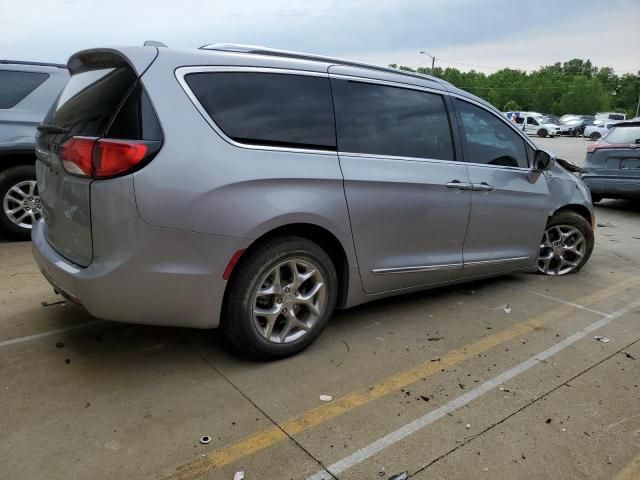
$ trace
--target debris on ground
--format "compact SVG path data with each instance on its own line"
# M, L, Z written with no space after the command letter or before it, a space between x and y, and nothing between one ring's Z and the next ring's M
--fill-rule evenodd
M378 473L380 477L381 476L382 477L386 476L386 472L384 467L381 467Z
M240 471L236 472L233 478L233 480L243 480L245 476L244 473L244 471Z
M333 397L330 395L320 395L319 400L325 402L329 402L333 400Z
M388 480L407 480L408 478L408 472L406 471L399 474L392 475Z
M512 311L512 309L508 303L503 309L503 310L506 314L510 314Z
M627 352L623 352L627 358L634 360L636 360L636 358Z
M64 304L68 301L64 300L60 300L60 301L53 302L49 302L45 301L41 302L41 304L44 308L45 307L56 305Z
M62 342L57 342L56 344L56 348L62 348L64 347L64 343Z
M551 418L547 418L545 423L549 424L553 421L552 420Z
M435 357L431 359L431 362L440 362L441 360L441 358L439 357Z
M594 336L594 339L602 343L606 343L610 342L610 339L608 337L604 336Z
M71 360L68 358L65 359L65 364L68 365L71 363Z
M423 401L427 402L429 401L429 397L424 395L420 395L420 397Z
M379 341L384 341L384 339L380 337L376 337L376 340Z
M465 427L466 429L470 429L471 427L471 425L470 424L466 424Z
M212 439L211 436L205 435L203 436L201 436L199 440L201 444L205 445L211 443Z
M428 336L427 341L439 341L443 339L445 337L429 337Z
M350 348L348 344L344 339L343 342L347 350L348 353L350 350Z

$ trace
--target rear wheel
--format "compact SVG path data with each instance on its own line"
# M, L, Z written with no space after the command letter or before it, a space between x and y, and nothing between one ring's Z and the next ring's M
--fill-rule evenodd
M538 136L539 136L543 138L547 137L548 133L546 129L541 129L537 132Z
M543 274L557 276L579 271L589 259L592 253L594 245L594 235L590 224L584 217L572 211L561 211L552 217L547 226L541 242L538 259L538 271Z
M599 139L601 136L602 135L598 132L592 132L589 138L594 141Z
M319 336L332 315L336 303L338 288L337 275L333 264L326 252L315 243L301 237L280 237L268 241L248 253L241 259L230 281L224 307L222 326L224 333L234 347L252 357L264 360L282 358L298 353L308 346Z
M35 175L35 167L30 165L20 165L8 169L0 173L0 200L1 204L0 217L0 228L14 238L25 240L30 238L32 227L42 214L42 207L38 193Z

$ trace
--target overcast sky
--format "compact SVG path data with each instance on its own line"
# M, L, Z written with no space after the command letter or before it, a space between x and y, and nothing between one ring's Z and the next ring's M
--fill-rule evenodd
M209 43L245 43L345 57L382 65L396 63L413 66L431 61L418 51L425 50L440 59L436 65L478 70L489 73L503 66L531 70L543 65L575 58L591 59L596 66L612 66L618 73L637 72L640 68L640 0L371 0L206 0L0 0L0 58L57 62L65 62L72 52L91 47L114 45L140 45L147 39L160 40L171 47L190 48Z

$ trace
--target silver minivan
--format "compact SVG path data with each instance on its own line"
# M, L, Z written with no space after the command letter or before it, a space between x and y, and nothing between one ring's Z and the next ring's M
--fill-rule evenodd
M582 182L539 149L491 105L438 79L349 61L242 45L212 45L193 50L144 47L86 50L73 55L68 62L71 79L39 130L37 174L44 215L32 231L34 254L43 274L58 292L100 318L117 321L201 328L222 327L231 344L252 356L263 359L284 357L303 350L322 332L336 307L345 308L388 296L508 273L537 271L553 276L579 271L592 253L594 216L589 192Z

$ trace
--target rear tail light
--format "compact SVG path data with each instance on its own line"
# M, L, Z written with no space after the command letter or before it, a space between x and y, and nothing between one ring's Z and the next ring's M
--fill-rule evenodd
M73 137L62 144L60 156L64 167L67 172L76 175L97 178L107 178L129 173L139 168L152 159L159 149L161 142L149 141L99 139L86 137Z
M92 159L93 149L96 139L83 137L72 137L61 146L61 160L66 171L75 175L88 176L92 176Z
M99 140L96 144L96 151L94 155L94 177L107 177L126 173L136 167L146 156L149 149L145 142L139 141Z

